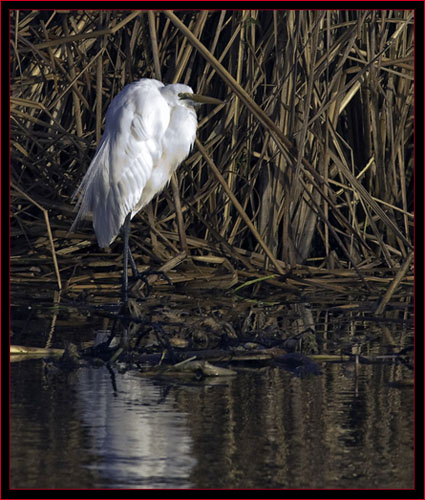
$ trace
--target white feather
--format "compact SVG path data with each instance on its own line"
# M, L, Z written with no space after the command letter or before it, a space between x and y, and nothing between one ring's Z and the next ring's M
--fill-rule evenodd
M80 220L88 213L92 211L94 228L99 246L106 247L110 245L119 233L126 217L130 212L132 217L148 203L163 189L180 163L187 157L194 143L197 125L197 120L193 102L188 99L179 99L178 93L193 93L192 89L186 85L176 84L165 86L159 81L151 79L142 79L125 87L112 101L107 112L104 132L94 157L83 179L74 196L79 195L77 206L79 210L71 229L72 232Z

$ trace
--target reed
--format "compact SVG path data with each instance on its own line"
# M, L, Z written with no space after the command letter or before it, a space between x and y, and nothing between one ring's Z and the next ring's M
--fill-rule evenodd
M89 222L74 234L67 234L73 219L72 194L87 169L101 135L107 106L125 84L143 77L156 77L167 83L178 81L191 85L195 91L227 100L226 106L201 115L198 133L199 145L176 174L182 204L176 212L170 187L134 220L132 233L139 264L160 267L183 250L193 258L174 271L189 281L209 283L215 287L227 288L245 280L287 274L290 278L263 279L268 285L289 286L292 278L303 279L306 269L320 282L328 272L336 288L354 280L370 290L374 276L406 282L412 274L413 228L413 84L414 10L347 11L192 11L188 12L102 11L11 11L11 224L12 280L38 279L55 282L63 288L88 285L80 280L98 262L100 255ZM106 258L113 271L119 273L119 238ZM334 279L334 269L343 273Z

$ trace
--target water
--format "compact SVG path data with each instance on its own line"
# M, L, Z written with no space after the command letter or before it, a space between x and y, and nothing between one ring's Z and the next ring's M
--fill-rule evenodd
M323 364L323 375L301 379L279 368L242 370L234 377L207 379L201 382L174 379L157 380L140 376L137 372L116 373L116 391L107 368L83 368L71 373L46 374L41 360L11 363L11 488L381 488L413 488L413 392L411 388L395 388L388 383L405 376L401 365L360 365L357 372L337 363Z

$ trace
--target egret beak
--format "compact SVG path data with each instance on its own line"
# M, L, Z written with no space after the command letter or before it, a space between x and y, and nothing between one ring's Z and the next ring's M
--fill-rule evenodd
M200 104L224 104L224 102L218 99L212 97L200 95L201 94L185 93L179 93L178 96L181 99L188 99Z

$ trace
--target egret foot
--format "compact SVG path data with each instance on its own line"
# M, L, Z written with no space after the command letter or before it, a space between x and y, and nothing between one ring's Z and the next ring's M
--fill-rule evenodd
M173 286L173 282L172 281L165 272L161 271L151 270L147 270L142 272L137 272L130 277L129 279L133 281L141 280L146 286L146 297L150 295L151 289L150 283L149 282L148 277L152 275L156 275L162 278L166 281L172 286Z

